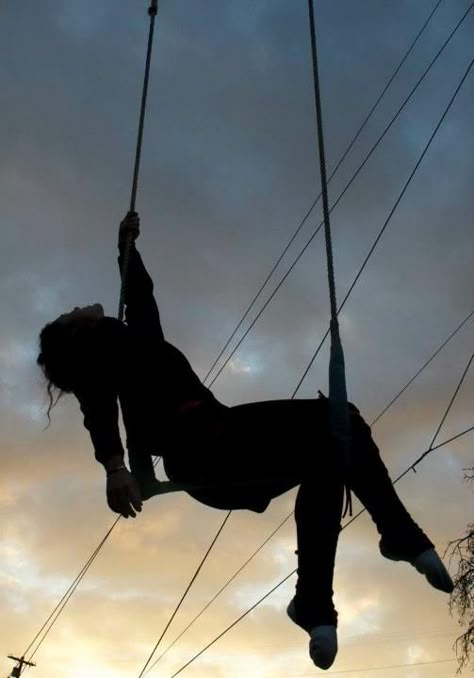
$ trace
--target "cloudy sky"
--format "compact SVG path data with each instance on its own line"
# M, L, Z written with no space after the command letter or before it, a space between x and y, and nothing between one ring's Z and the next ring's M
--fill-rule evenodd
M109 316L116 314L119 291L116 244L117 226L128 206L148 21L146 0L3 0L0 9L0 200L2 216L0 365L1 394L0 676L9 674L8 653L23 653L115 519L105 505L103 469L96 462L73 397L60 401L47 430L45 389L35 365L38 333L44 324L75 305L102 301ZM138 204L143 224L139 247L155 283L166 337L184 351L203 378L318 194L319 182L306 1L296 0L160 0ZM341 319L349 395L370 423L473 309L473 133L474 75L471 70L344 309ZM36 678L125 678L138 675L224 515L181 494L150 500L136 521L120 521L82 584L34 657ZM455 674L452 645L460 630L448 610L446 596L431 589L411 567L382 560L378 553L376 532L365 515L341 534L336 575L336 603L340 613L340 652L329 675L445 678ZM432 0L320 0L316 2L328 172L332 171L436 3ZM474 12L470 12L332 214L338 297L341 301L473 58ZM318 235L213 385L215 395L227 404L291 396L328 324L328 299L323 241ZM182 673L197 678L290 678L318 674L307 655L307 637L283 613L295 585L291 578ZM427 449L472 352L474 330L472 317L372 429L394 478ZM472 463L472 432L432 453L397 486L408 507L443 553L450 540L462 535L472 515L472 488L463 479L463 469ZM295 530L290 519L148 675L169 677L295 568ZM275 500L265 514L234 513L162 644L163 650L293 509L294 492ZM330 201L335 201L467 9L469 0L443 0L413 51L330 185ZM319 203L288 251L269 286L235 338L241 336L321 222ZM442 442L471 426L474 383L471 369L436 440ZM325 344L296 397L310 397L327 388L328 351Z

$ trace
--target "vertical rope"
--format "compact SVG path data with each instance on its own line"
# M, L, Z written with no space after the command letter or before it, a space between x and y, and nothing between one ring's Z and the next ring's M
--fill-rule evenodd
M313 0L308 0L311 44L314 88L317 120L317 128L319 151L322 199L326 247L330 301L331 319L337 320L337 307L334 274L334 270L332 246L332 238L330 224L330 215L328 193L328 186L326 166L323 129L322 118L322 109L320 91L316 37Z
M329 290L331 319L330 323L331 341L329 372L329 417L331 438L336 452L340 455L344 462L345 471L347 475L350 459L350 447L351 443L349 411L348 407L344 357L340 336L337 309L330 215L323 129L316 36L313 0L308 0L309 20L311 44L313 75L320 167L322 200ZM352 516L352 504L349 486L346 477L345 481L346 491L346 504L344 508L343 517L348 511Z
M149 31L144 78L142 92L135 158L129 212L135 211L136 199L141 158L142 145L148 90L154 33L155 21L158 11L158 0L152 0L148 12L150 19ZM122 278L118 313L118 319L122 322L124 313L124 301L128 268L132 243L132 239L130 236L126 239L125 244L121 277Z

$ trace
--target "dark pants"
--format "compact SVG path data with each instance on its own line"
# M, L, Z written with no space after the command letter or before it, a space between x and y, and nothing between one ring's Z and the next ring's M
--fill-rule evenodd
M173 448L165 459L165 467L169 476L177 480L215 485L229 501L220 504L224 508L242 508L238 494L247 491L250 504L253 497L271 498L299 485L295 508L297 533L298 577L295 602L299 621L306 630L318 624L337 624L337 615L332 602L334 565L341 520L344 481L342 465L331 449L328 431L328 402L320 400L283 400L252 403L229 408L220 405L199 407L182 416L176 427ZM410 560L433 545L413 520L396 494L386 468L372 439L370 429L355 409L351 407L352 449L349 483L352 490L370 514L385 545L402 559Z

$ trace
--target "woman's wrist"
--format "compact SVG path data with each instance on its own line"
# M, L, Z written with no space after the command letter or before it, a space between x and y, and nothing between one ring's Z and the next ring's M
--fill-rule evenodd
M120 472L123 471L128 471L127 467L125 465L121 465L113 468L112 469L107 471L106 476L108 478L115 474Z
M117 455L113 457L104 462L104 467L107 474L109 474L118 470L125 468L124 461L123 457Z

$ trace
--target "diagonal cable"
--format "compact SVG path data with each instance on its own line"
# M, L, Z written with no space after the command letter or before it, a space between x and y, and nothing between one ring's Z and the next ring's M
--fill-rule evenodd
M370 424L371 427L375 425L379 420L407 389L431 362L460 330L474 314L474 309L466 317L458 326L428 359L423 365L415 374L391 400L385 408L375 417Z
M376 671L381 671L400 668L410 668L418 666L422 666L440 664L456 662L455 657L450 659L441 659L428 661L412 662L401 664L394 664L377 667L373 667L354 669L348 669L337 671L331 671L329 676L346 674L350 673L355 674ZM309 678L313 676L322 675L319 673L314 673L308 674L298 674L291 677L292 678Z
M328 178L328 182L330 182L362 133L382 99L388 90L424 32L436 11L443 0L438 0L398 65L392 74L352 139L350 143L332 171ZM251 301L232 333L209 369L203 381L206 382L214 369L252 309L266 286L309 217L320 198L322 194L320 192L303 218L296 230Z
M382 140L386 135L395 122L398 117L418 88L456 33L474 6L472 2L452 31L412 89L370 150L331 208L331 213L339 203L370 158ZM268 306L280 288L289 276L304 253L323 226L322 221L308 240L305 245L288 270L275 288L270 296L251 323L230 354L221 366L216 374L208 386L212 387L226 366Z
M114 522L80 571L45 622L24 652L22 656L26 656L40 636L45 631L43 636L32 653L28 658L30 662L49 633L60 615L65 606L79 585L112 532L121 517L120 515ZM50 626L48 625L51 620Z
M142 678L144 675L148 665L152 659L158 647L177 613L187 594L191 588L212 549L225 526L233 511L228 511L225 518L217 531L215 536L207 550L194 574L185 590L174 611L164 629L155 646L147 660L138 677L138 678Z
M27 648L22 655L26 656L42 633L48 627L46 631L34 650L28 658L30 662L44 641L72 596L80 584L118 523L122 516L118 516L103 538L71 584L53 610ZM162 459L159 456L155 461L154 466ZM48 628L49 621L51 622Z
M457 395L472 362L474 355L473 353L465 369L457 386L438 427L431 443L427 450L420 455L416 461L403 472L394 480L393 484L396 483L411 471L416 472L416 466L420 464L422 460L434 450L446 444L455 440L465 434L474 430L474 426L469 428L440 445L434 445L435 440L448 414ZM353 522L357 517L367 510L363 509L345 524L343 529Z
M292 516L291 512L267 537L263 542L247 559L240 567L226 582L191 621L175 639L147 670L145 674L148 674L168 652L181 638L198 619L208 608L243 570Z
M448 415L457 396L460 389L469 370L471 365L474 358L474 352L470 358L465 368L458 384L455 390L444 414L437 429L434 434L429 449L431 449L434 444L445 421Z

